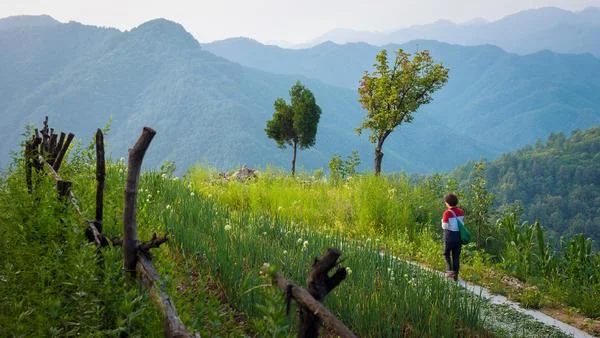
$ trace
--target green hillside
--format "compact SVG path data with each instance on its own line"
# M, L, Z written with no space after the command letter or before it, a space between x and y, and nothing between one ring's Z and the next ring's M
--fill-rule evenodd
M360 155L363 170L372 168L373 147L364 136L359 138L354 132L365 114L357 102L356 84L363 71L371 68L377 48L364 44L337 45L329 43L307 50L283 50L241 40L243 48L232 42L230 53L246 60L248 65L240 65L212 54L216 45L201 46L181 25L162 19L152 21L126 32L74 23L52 24L31 27L20 25L13 19L9 28L0 30L0 109L4 132L0 138L0 165L7 166L10 151L16 151L24 125L37 122L47 114L58 128L69 128L83 139L89 139L96 127L112 119L112 130L107 139L114 158L124 156L133 136L130 131L149 124L165 137L154 146L159 149L148 158L148 166L155 166L166 160L175 161L181 170L197 162L224 169L243 164L263 168L269 164L288 168L291 158L290 150L281 151L264 135L265 122L272 116L274 99L286 96L291 85L299 79L312 91L323 111L315 148L299 153L298 165L307 169L323 168L335 153L346 155L357 149ZM493 46L463 47L419 40L403 46L407 49L430 49L434 57L450 68L450 81L416 117L414 123L404 126L386 142L383 170L430 173L450 170L468 160L492 158L555 132L568 132L600 123L600 79L592 75L600 72L600 60L588 55L563 55L547 52L522 57L506 53Z
M324 82L355 90L363 71L370 70L374 61L373 57L382 47L391 51L401 48L410 51L429 49L434 58L450 69L449 81L435 96L435 101L423 108L423 112L415 122L413 128L424 128L434 122L444 124L446 132L456 137L472 137L479 146L494 154L505 152L533 143L539 138L545 138L552 132L570 132L575 129L583 129L600 123L600 98L596 93L600 92L600 78L594 75L600 73L600 59L590 55L578 55L558 54L546 51L524 56L507 53L497 47L488 45L467 47L431 41L420 40L398 45L374 46L362 43L339 45L329 42L307 49L294 50L264 45L252 40L237 38L204 45L205 49L243 65L281 74L300 74L318 79ZM464 143L447 138L448 142L461 154Z
M324 167L334 153L348 154L357 149L363 159L371 158L373 150L366 137L355 136L354 129L359 125L364 113L360 109L355 91L336 87L300 76L278 75L244 67L204 51L195 39L178 24L162 19L149 22L125 33L72 23L54 26L50 29L23 28L0 31L0 54L4 61L0 81L6 90L0 108L3 115L2 124L8 132L0 136L1 163L7 164L9 151L17 149L20 134L24 125L37 122L47 114L58 128L70 128L83 139L89 139L97 126L103 125L112 117L112 130L107 139L114 158L125 156L127 146L134 138L130 131L149 124L165 137L154 146L159 149L148 158L148 166L154 166L166 160L173 160L183 169L198 162L224 169L243 164L262 167L271 164L288 167L291 157L290 151L282 151L264 134L265 123L272 116L274 98L286 97L289 87L299 79L312 91L323 111L315 148L299 153L298 166L310 169ZM434 151L441 148L446 137L443 125L433 122L419 128L407 128L400 137L392 141L386 153L385 170L404 170L426 172L450 168L470 158L494 154L467 137L463 137L464 151L455 158L437 156ZM21 40L32 40L17 50ZM67 42L47 43L53 39Z
M538 220L557 240L560 235L570 237L581 232L595 240L596 244L600 242L599 226L600 218L600 126L583 131L575 131L568 137L561 133L551 135L545 143L539 142L532 146L528 146L515 152L509 153L488 164L487 175L489 190L495 194L497 204L510 204L518 201L523 207L523 219L531 222ZM465 181L471 173L471 164L457 170L457 175Z

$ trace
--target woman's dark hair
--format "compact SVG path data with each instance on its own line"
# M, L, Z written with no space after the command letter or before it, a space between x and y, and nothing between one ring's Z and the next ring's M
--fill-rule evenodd
M447 204L453 207L458 205L458 198L454 193L450 193L446 195L444 199L446 203L449 203Z

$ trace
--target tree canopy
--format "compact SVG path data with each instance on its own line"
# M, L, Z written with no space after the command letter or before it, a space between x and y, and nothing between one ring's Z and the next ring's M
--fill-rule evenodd
M291 104L287 104L283 98L277 98L274 103L274 107L275 111L272 119L267 121L267 125L265 131L268 137L276 141L278 147L284 148L288 145L293 147L292 172L293 176L295 173L295 168L297 149L306 149L314 146L316 139L317 127L321 113L321 109L316 103L314 96L310 90L305 87L298 81L292 87L289 92L291 99Z
M418 110L421 105L431 102L433 93L439 89L448 81L448 69L440 64L436 64L428 51L418 51L411 60L409 54L400 49L396 53L396 57L390 69L387 52L384 48L376 57L375 70L371 75L367 70L363 75L358 90L361 106L367 111L367 115L357 130L359 134L365 129L371 129L369 140L376 144L375 153L375 171L378 175L381 170L381 163L383 156L382 147L386 139L394 129L403 123L410 123L413 119L413 113Z

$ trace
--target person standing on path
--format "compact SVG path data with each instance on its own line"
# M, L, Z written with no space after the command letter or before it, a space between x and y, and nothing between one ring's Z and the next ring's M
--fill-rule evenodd
M455 280L458 280L458 276L460 265L461 240L457 219L464 223L464 211L458 207L458 198L454 193L450 193L444 198L447 209L444 212L442 218L442 228L444 232L444 256L446 264L446 278Z

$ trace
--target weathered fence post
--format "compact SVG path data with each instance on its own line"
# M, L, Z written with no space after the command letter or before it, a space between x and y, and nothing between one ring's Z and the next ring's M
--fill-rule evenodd
M70 133L69 133L65 142L62 146L58 153L58 154L52 165L53 169L57 172L59 171L61 164L66 153L74 137L74 134Z
M277 287L286 293L289 311L289 302L291 298L295 299L299 309L299 317L300 317L298 337L318 337L320 327L322 322L333 333L338 336L344 338L356 338L357 336L341 321L332 314L321 302L329 292L345 279L347 273L345 267L339 267L333 276L329 277L328 272L337 264L337 260L341 254L338 249L329 249L320 259L316 259L308 279L308 284L309 288L305 289L297 285L292 281L287 280L279 273L275 273L274 278Z
M344 280L347 274L346 268L338 268L332 277L328 277L328 272L336 266L338 258L341 254L339 250L330 247L321 258L315 261L308 279L308 291L317 301L322 302L326 295ZM321 321L317 315L302 305L300 308L300 325L298 337L303 338L314 337L318 337Z
M152 128L144 127L142 133L133 147L129 150L128 169L127 180L125 190L124 219L124 236L123 240L124 260L124 270L128 272L135 279L137 258L138 244L136 224L137 192L139 179L143 158L147 149L156 133Z
M66 202L70 198L70 194L72 182L64 180L58 180L56 183L58 194L61 200L65 200Z
M33 145L33 141L28 141L25 145L25 154L24 152L25 167L26 181L27 187L29 194L31 194L33 190L32 175Z
M98 232L102 233L103 223L103 196L105 181L105 167L104 144L102 129L98 129L96 135L96 178L97 182L96 199L95 225Z

